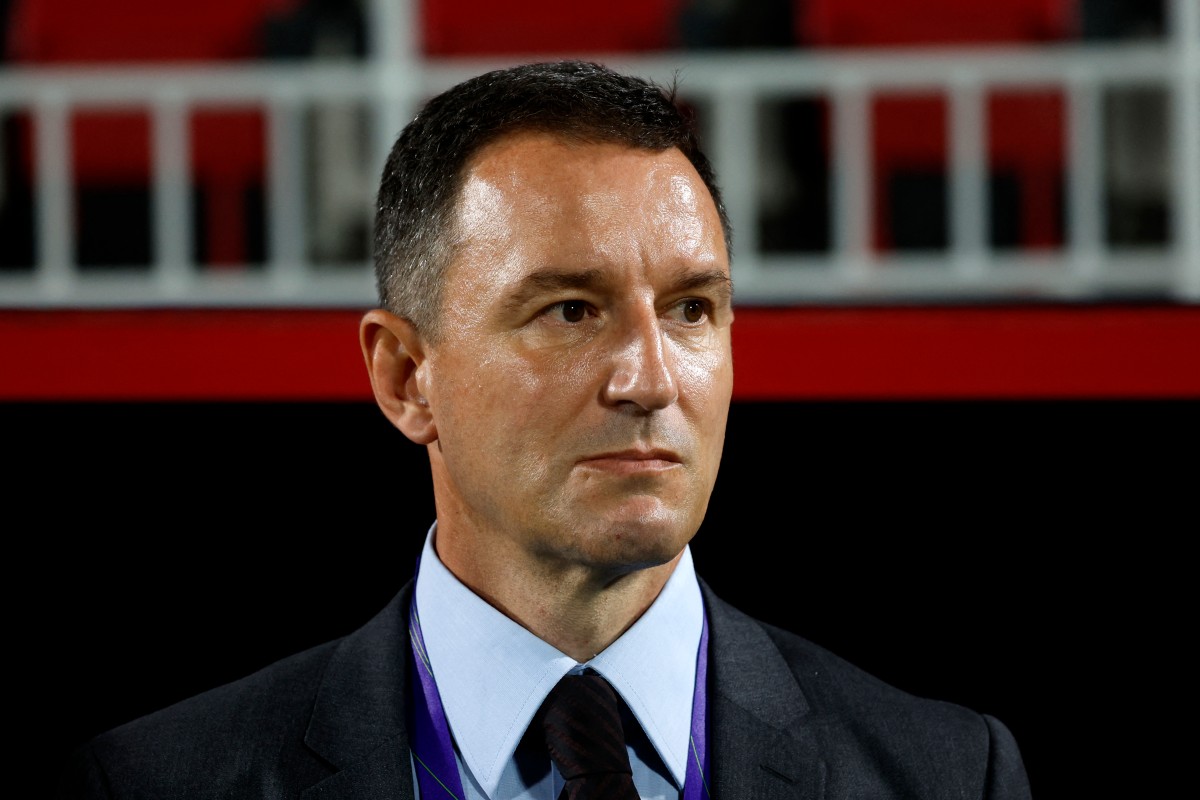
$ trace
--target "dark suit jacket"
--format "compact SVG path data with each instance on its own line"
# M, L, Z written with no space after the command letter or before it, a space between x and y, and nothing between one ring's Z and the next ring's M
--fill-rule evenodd
M60 797L183 798L374 798L404 800L413 798L405 704L408 694L406 612L412 588L410 582L382 612L355 633L288 658L236 682L222 686L100 735L77 752L60 786ZM800 637L753 620L720 600L703 586L710 621L709 714L713 798L1027 798L1030 790L1014 738L999 721L955 705L917 698L889 686Z

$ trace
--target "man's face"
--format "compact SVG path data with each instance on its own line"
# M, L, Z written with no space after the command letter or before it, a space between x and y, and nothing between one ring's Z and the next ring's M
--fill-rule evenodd
M472 161L459 200L452 261L446 275L438 338L426 346L426 359L416 372L439 438L430 447L439 517L439 539L472 536L496 553L516 551L548 565L574 564L620 571L664 563L678 554L700 526L718 470L732 385L729 266L719 217L706 187L684 155L676 149L658 152L617 145L569 142L545 133L509 136L484 148Z

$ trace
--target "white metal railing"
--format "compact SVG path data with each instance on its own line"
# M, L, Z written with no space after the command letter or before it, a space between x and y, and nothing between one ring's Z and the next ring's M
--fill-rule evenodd
M1200 303L1200 2L1170 0L1172 35L1163 43L921 50L695 54L599 58L614 67L665 82L679 75L682 93L702 109L710 154L717 168L735 231L735 278L739 303L784 303L820 301L1095 298L1130 292ZM374 118L369 165L361 183L362 213L369 216L375 178L394 137L422 99L476 73L512 62L487 60L420 60L412 57L411 22L401 4L380 1L371 5L398 34L375 43L376 58L362 63L248 66L0 70L0 114L21 111L33 115L35 135L36 263L31 271L0 271L0 307L219 306L365 306L375 301L371 266L363 262L328 268L310 261L305 232L310 205L321 200L306 195L302 111L315 105L360 103ZM994 90L1061 90L1067 100L1067 241L1061 250L997 252L987 244L986 95ZM149 108L151 121L153 262L149 270L79 270L72 248L71 112ZM948 102L949 246L943 253L881 254L871 247L870 97L878 92L942 93ZM267 263L260 269L205 269L189 262L192 222L188 184L189 112L210 106L260 108L267 119ZM831 103L831 249L824 255L765 255L758 241L758 103L818 95ZM1106 89L1157 86L1168 92L1172 231L1168 247L1135 251L1110 249L1104 233L1101 96Z

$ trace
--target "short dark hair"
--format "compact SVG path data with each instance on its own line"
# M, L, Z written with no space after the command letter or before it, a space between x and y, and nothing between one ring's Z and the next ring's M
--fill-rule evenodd
M615 143L657 151L676 147L688 158L707 187L718 212L728 251L731 241L730 225L711 164L700 148L693 118L677 101L675 84L665 88L641 78L624 75L598 64L578 60L529 64L488 72L461 83L430 100L400 134L387 159L378 192L374 228L374 260L380 305L411 322L426 336L436 336L443 276L452 254L448 252L448 237L465 172L472 157L488 144L504 136L524 132L544 132L588 143Z

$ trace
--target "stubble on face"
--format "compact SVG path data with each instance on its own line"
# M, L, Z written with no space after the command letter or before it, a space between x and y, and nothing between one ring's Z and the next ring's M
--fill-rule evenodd
M638 151L618 145L570 143L544 134L520 134L491 144L473 160L461 192L454 261L446 276L439 340L429 348L425 369L439 440L430 446L439 516L439 555L473 573L504 571L620 575L674 562L703 519L719 463L731 385L728 272L718 216L702 180L679 151Z

